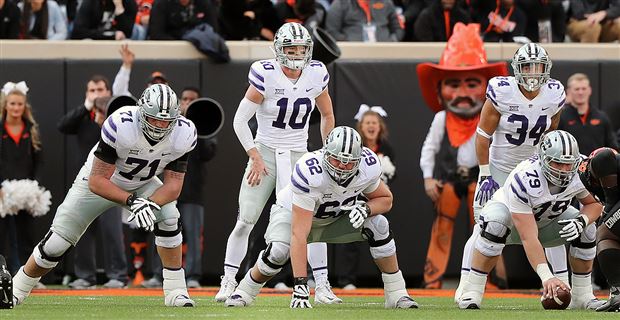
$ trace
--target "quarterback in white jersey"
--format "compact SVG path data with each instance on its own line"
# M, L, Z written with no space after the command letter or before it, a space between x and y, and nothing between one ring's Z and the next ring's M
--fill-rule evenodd
M92 150L63 202L58 208L49 232L34 250L26 264L19 270L14 279L14 304L21 304L41 277L55 267L69 249L74 246L91 223L104 211L115 206L123 206L131 211L129 221L136 221L138 226L154 233L159 255L163 266L165 305L173 307L194 306L195 302L188 297L181 257L182 234L179 225L179 212L176 207L176 200L181 190L187 165L188 154L197 144L196 128L192 122L180 115L176 93L166 85L156 84L146 89L138 102L138 106L125 106L113 113L103 124L99 141ZM156 176L163 172L163 183Z
M505 181L508 175L516 165L533 154L544 133L557 128L565 98L564 86L558 81L550 78L552 63L543 47L533 42L519 47L512 59L513 77L496 77L489 80L486 93L487 99L482 109L476 137L476 151L479 167L479 175L475 193L473 207L475 219L477 219L483 207L493 194ZM566 280L568 276L564 246L549 249L548 253L554 272L562 273ZM461 272L461 280L455 294L455 302L459 298L464 280L470 270L471 258L473 247L473 235L465 244ZM475 227L473 234L479 233L481 231Z
M369 149L362 146L361 138L355 130L349 127L337 127L330 133L322 150L306 154L297 161L288 185L279 193L277 203L272 206L269 224L265 237L268 247L262 252L253 268L249 271L231 296L225 301L228 306L244 307L252 304L264 283L277 274L288 260L290 254L295 284L290 308L310 308L306 266L306 246L310 242L347 243L368 240L370 247L370 252L382 273L385 289L385 308L418 308L417 304L407 293L404 280L398 266L396 255L396 247L386 218L382 215L390 210L392 203L392 195L385 183L381 181L381 167L377 155ZM361 194L367 201L358 200Z
M317 107L321 114L321 133L324 140L334 125L334 119L331 100L328 90L329 75L324 64L318 61L311 60L313 41L308 31L300 23L286 23L277 31L274 41L275 59L257 61L252 64L248 76L249 87L237 110L233 122L234 130L249 158L242 180L239 195L239 211L236 224L228 239L224 264L224 274L219 292L215 296L216 301L223 302L231 295L237 284L235 276L247 252L248 238L274 188L277 194L290 180L291 167L307 150L308 129L310 114ZM310 245L309 262L313 269L318 293L315 298L321 303L341 303L340 299L334 295L327 280L327 247L323 242ZM255 140L247 122L256 114L258 126Z
M481 306L487 275L494 266L505 245L522 244L532 267L540 277L543 287L543 295L548 298L556 296L558 288L571 289L572 298L569 308L578 309L591 309L600 303L593 294L589 275L596 252L596 227L594 222L601 215L602 207L586 189L577 173L577 169L581 160L576 139L565 131L556 130L544 135L537 154L522 162L510 173L506 181L482 210L478 223L481 232L475 235L471 270L463 288L463 293L458 302L459 309L477 309ZM572 286L554 276L547 264L543 248L566 244L570 244L570 263L573 271ZM581 212L569 204L575 196L583 206Z

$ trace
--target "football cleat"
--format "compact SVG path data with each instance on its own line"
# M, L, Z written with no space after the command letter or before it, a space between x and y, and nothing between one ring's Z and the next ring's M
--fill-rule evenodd
M225 302L233 293L238 284L236 281L234 277L221 276L221 286L218 292L215 297L215 301L218 302Z
M165 305L169 307L195 307L195 302L188 296L187 290L183 289L175 289L166 295L165 300Z
M317 304L337 304L342 303L342 299L336 296L333 292L329 281L324 281L326 282L317 283L315 290L315 294L314 301Z
M6 260L5 260L4 256L0 255L0 309L12 309L15 305L14 301L13 292L13 284L11 275L7 268Z
M253 303L255 299L251 295L247 293L242 290L236 289L225 301L226 306L231 307L245 307L249 306Z
M419 308L419 306L417 302L412 298L408 296L403 296L397 301L395 307L393 308L400 309L404 309L415 308L415 309Z
M463 293L461 297L457 303L459 308L462 309L480 309L482 300L482 295L476 292L471 291L469 292Z
M601 300L597 298L585 297L579 297L573 296L570 303L568 309L594 310L604 305L606 302L605 300Z
M620 289L617 287L611 287L610 290L610 296L608 300L601 306L596 309L597 312L620 312Z

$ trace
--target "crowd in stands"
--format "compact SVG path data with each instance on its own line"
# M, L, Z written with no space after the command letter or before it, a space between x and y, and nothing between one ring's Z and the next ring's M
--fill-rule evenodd
M285 22L301 22L308 28L320 27L326 29L337 41L393 42L398 41L447 41L457 22L481 24L481 33L486 42L612 42L620 40L620 0L325 0L57 0L0 0L0 39L46 39L51 40L84 39L182 40L183 35L202 24L207 23L225 40L273 40L275 32Z

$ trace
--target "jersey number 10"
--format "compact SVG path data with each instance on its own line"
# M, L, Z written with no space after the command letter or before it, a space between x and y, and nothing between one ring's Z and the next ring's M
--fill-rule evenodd
M309 115L312 108L312 104L310 98L299 98L294 101L293 106L293 110L288 121L288 125L293 129L303 129L305 126ZM285 129L286 125L285 119L288 106L288 98L280 98L277 102L279 109L278 115L276 120L272 122L273 126L281 129ZM305 106L305 112L300 122L296 122L300 112L301 106Z

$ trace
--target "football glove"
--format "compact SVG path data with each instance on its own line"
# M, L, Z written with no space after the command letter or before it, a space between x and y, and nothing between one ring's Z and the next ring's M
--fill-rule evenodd
M475 195L474 201L481 207L485 205L488 200L490 200L493 195L499 188L499 184L495 181L491 175L489 170L488 165L481 165L478 180L478 189Z
M156 217L153 210L161 210L161 207L159 205L147 198L137 197L134 192L127 200L127 205L129 206L131 213L127 221L131 222L135 220L138 227L145 229L147 231L153 231Z
M366 203L366 202L357 200L354 205L350 206L341 206L339 210L349 211L350 222L355 229L357 229L361 227L370 214L370 209Z
M295 278L295 283L293 289L292 297L290 305L290 308L312 308L312 307L309 301L310 291L309 287L307 283L307 277Z
M587 216L580 214L577 218L571 219L559 220L558 223L565 226L559 231L560 236L568 242L570 242L578 238L584 230L588 224L589 220Z

